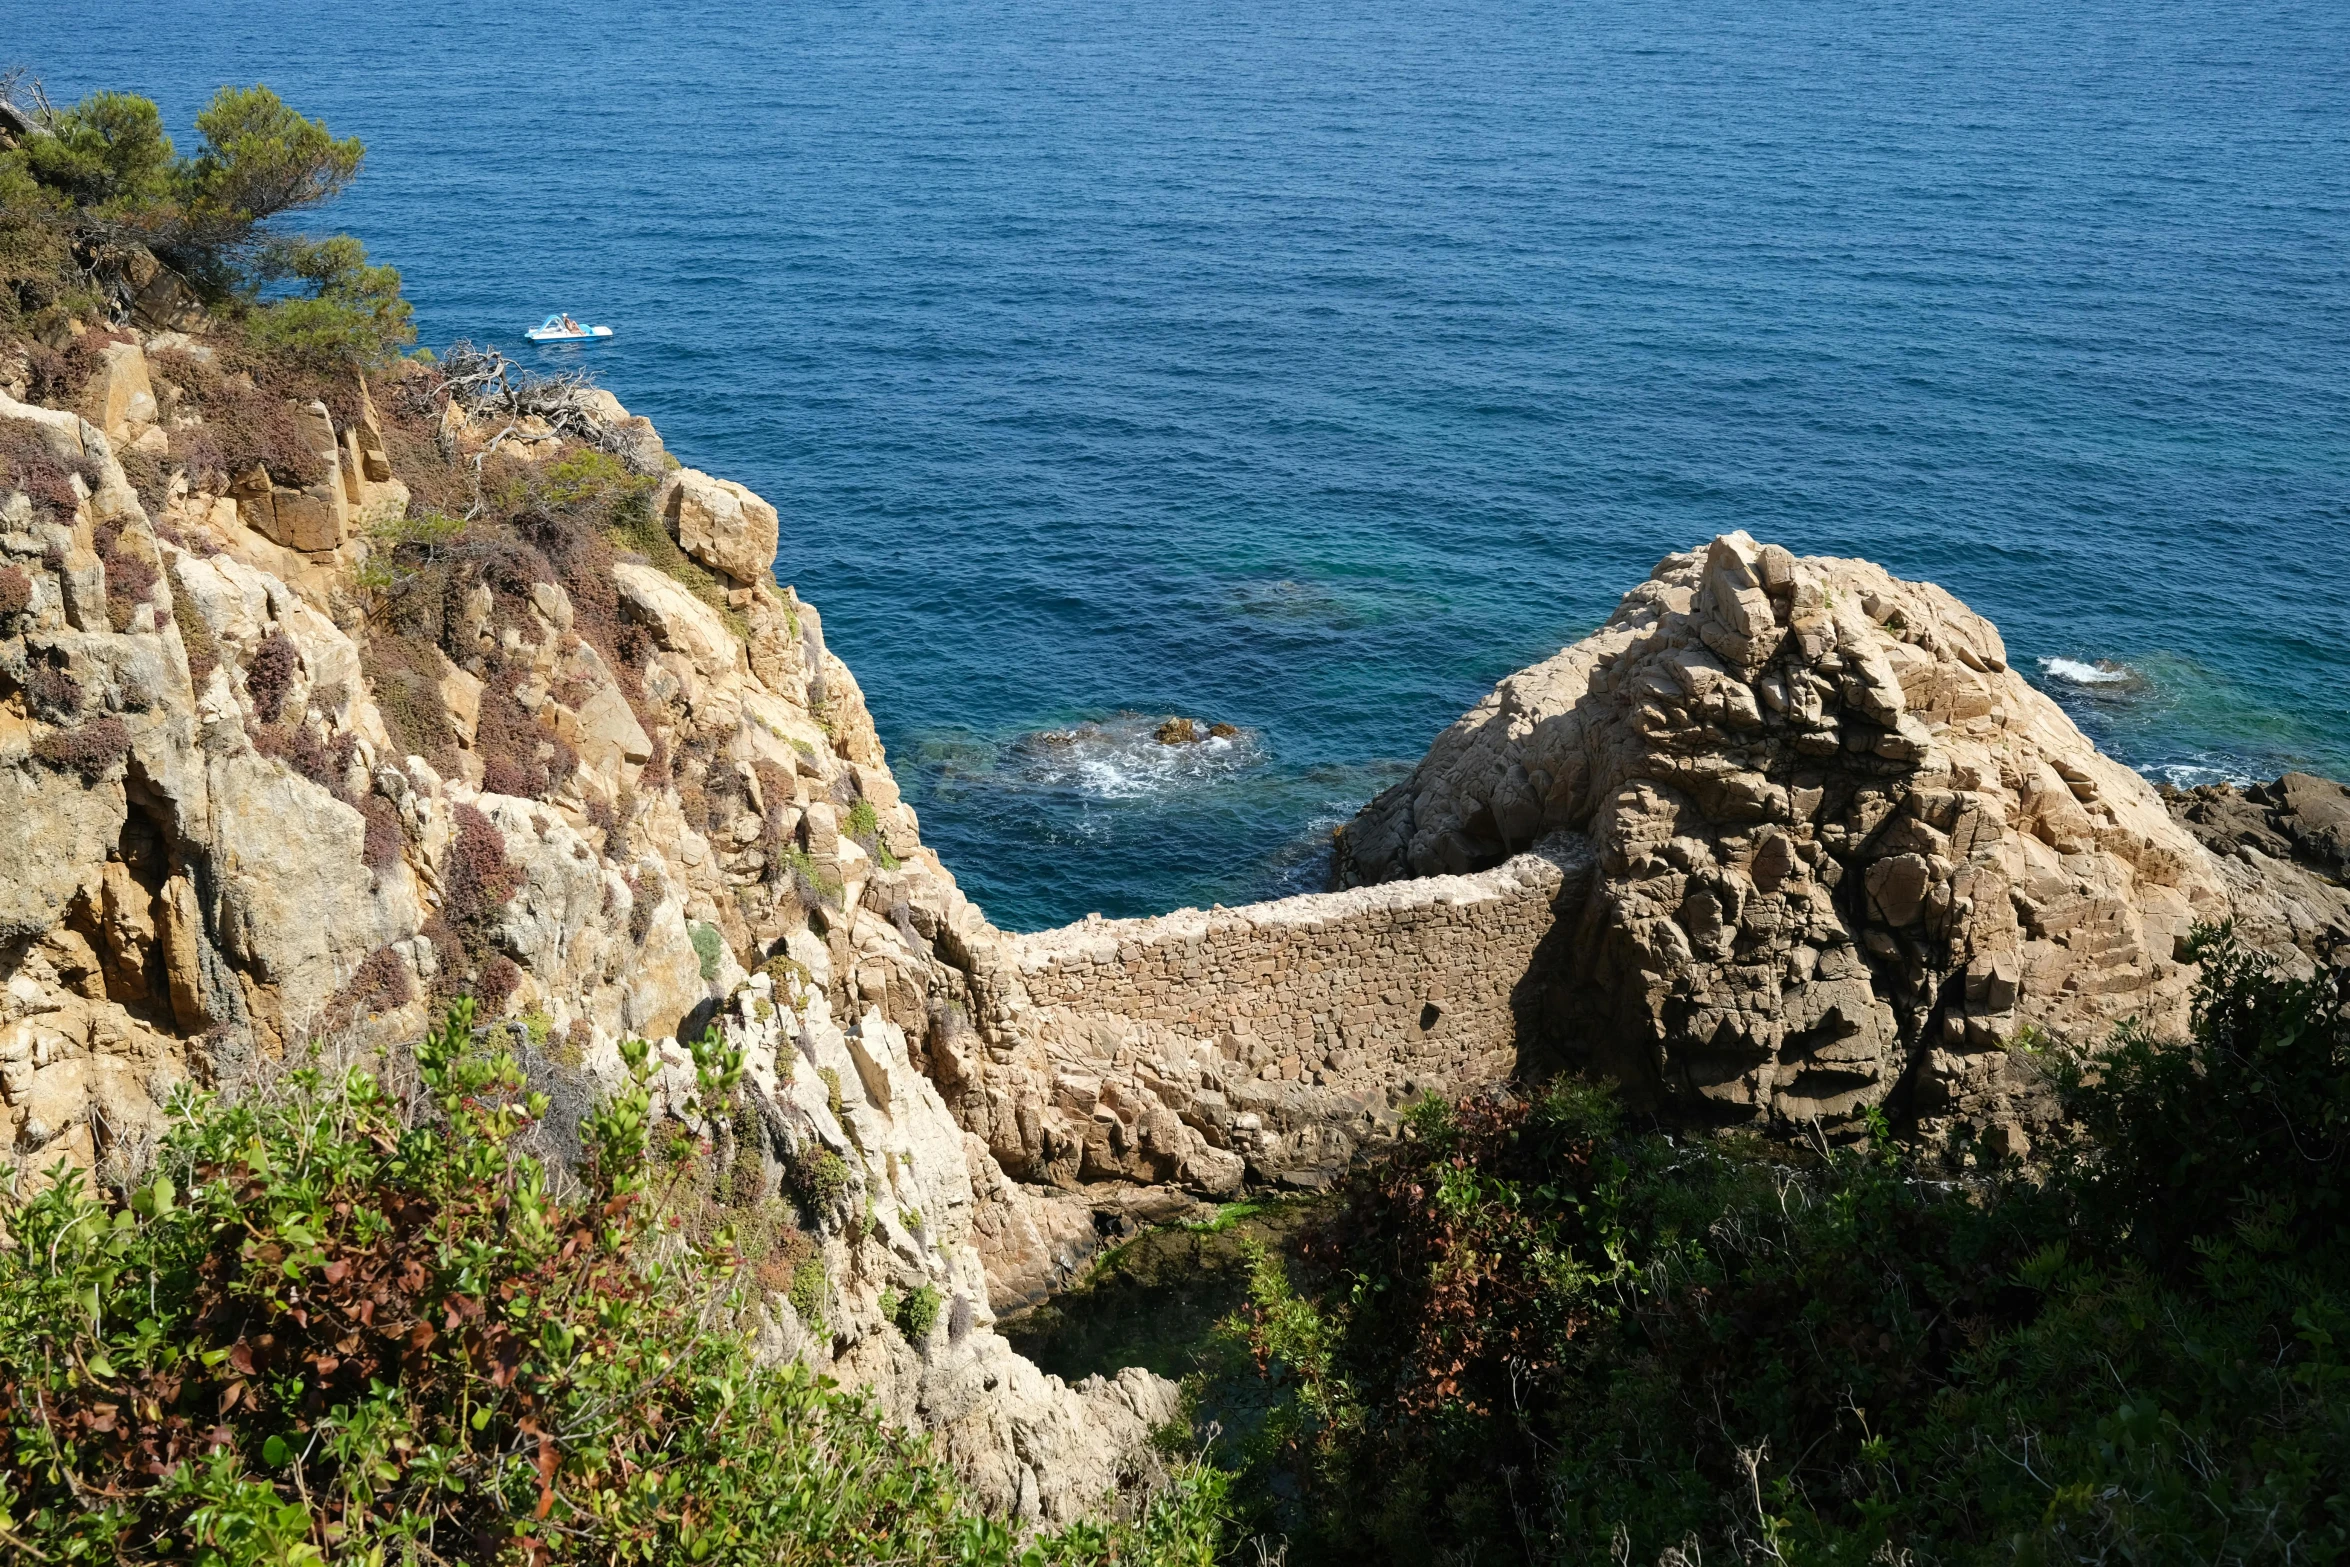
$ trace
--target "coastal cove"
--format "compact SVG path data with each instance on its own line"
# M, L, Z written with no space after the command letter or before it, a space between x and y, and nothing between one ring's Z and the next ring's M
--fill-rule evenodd
M2350 1562L2350 529L2349 22L2188 4L1939 18L1864 7L1517 10L1011 5L613 15L570 0L475 16L398 0L332 34L263 0L87 50L0 76L0 1556L143 1567L1466 1567L2026 1567ZM543 305L616 330L588 348L512 342ZM194 85L265 59L284 87Z
M783 563L858 676L925 837L1007 929L1246 900L1321 884L1326 837L1498 678L1584 635L1664 553L1729 529L1938 581L2002 626L2015 659L2118 758L2178 778L2350 772L2350 590L2338 554L2350 425L2350 23L2338 8L1996 4L1960 15L1899 9L1375 4L1336 21L1299 6L703 6L655 15L553 3L464 17L394 2L321 26L306 7L50 5L12 20L10 44L63 98L114 85L156 96L176 133L213 88L259 75L369 148L367 174L327 216L404 270L424 341L515 340L550 307L591 312L620 333L592 350L528 350L526 363L590 367L696 465L751 485L783 514ZM1147 737L1167 712L1238 724L1241 744L1171 767ZM2112 686L2049 679L2051 659L2136 672ZM1075 753L1038 739L1098 723Z

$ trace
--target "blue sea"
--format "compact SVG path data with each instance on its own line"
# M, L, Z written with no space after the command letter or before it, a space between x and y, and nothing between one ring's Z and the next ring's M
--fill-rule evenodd
M2350 6L2253 0L1552 0L1029 0L613 5L59 0L14 8L0 44L64 97L111 85L156 97L181 135L216 85L262 81L370 148L360 183L322 216L404 270L424 341L500 344L558 307L617 329L592 350L527 350L531 363L589 366L687 462L749 483L782 511L780 575L823 608L934 844L996 920L1016 928L1268 895L1318 882L1330 832L1497 678L1587 633L1660 556L1731 528L1937 580L2001 624L2014 657L2127 762L2177 780L2350 770ZM1148 738L1169 713L1238 726L1231 740L1175 753Z

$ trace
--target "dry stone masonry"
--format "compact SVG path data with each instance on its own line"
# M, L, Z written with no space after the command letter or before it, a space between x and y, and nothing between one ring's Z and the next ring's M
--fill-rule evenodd
M983 1024L950 1067L964 1120L1010 1173L1066 1186L1095 1181L1171 1183L1205 1195L1230 1195L1243 1181L1321 1187L1363 1147L1389 1136L1407 1098L1505 1079L1515 1071L1521 981L1548 932L1567 867L1536 852L1489 871L1140 920L1090 920L1061 930L1004 939L977 975Z

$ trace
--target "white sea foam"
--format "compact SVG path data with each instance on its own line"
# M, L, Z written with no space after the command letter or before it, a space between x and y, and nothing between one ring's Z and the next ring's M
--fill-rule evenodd
M2141 769L2146 775L2179 790L2190 790L2204 785L2226 784L2242 788L2256 781L2252 776L2239 768L2196 762L2176 762Z
M1024 736L1011 747L1015 766L1028 783L1103 800L1142 799L1226 777L1258 759L1257 737L1247 731L1171 745L1155 738L1160 717L1123 713L1110 719Z
M2133 671L2105 659L2093 663L2060 657L2050 657L2039 660L2044 673L2050 678L2081 686L2098 686L2124 684L2138 678Z

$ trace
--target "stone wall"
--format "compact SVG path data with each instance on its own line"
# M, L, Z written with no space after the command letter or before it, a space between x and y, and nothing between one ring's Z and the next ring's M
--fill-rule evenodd
M1239 908L1187 909L1149 919L1086 922L1013 940L1026 1005L1021 1032L1074 1045L1214 1043L1226 1058L1260 1080L1400 1086L1415 1081L1477 1082L1510 1073L1518 1039L1512 998L1553 918L1551 909L1565 874L1554 858L1530 854L1482 875L1436 877L1292 898Z
M1537 997L1526 979L1551 931L1562 889L1587 877L1591 858L1579 840L1559 839L1487 871L1307 895L1236 909L1186 910L1146 920L1089 921L1036 935L1006 937L972 969L985 1059L967 1049L941 1073L963 1084L958 1110L1007 1168L1024 1178L1068 1185L1099 1180L1166 1182L1217 1195L1248 1179L1318 1187L1363 1147L1390 1135L1400 1106L1423 1092L1453 1093L1512 1076Z

